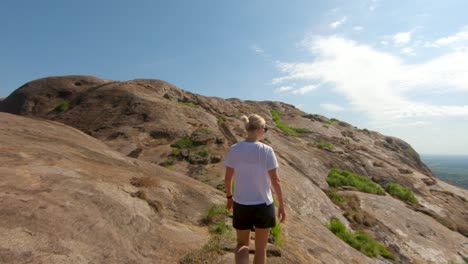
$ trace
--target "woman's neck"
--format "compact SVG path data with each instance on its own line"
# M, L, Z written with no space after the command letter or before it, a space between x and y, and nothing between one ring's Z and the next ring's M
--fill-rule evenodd
M251 134L249 133L245 141L250 142L255 142L259 141L259 140L255 134Z

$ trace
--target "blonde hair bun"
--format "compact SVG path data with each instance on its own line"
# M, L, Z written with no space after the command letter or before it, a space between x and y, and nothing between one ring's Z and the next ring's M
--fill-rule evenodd
M247 131L251 131L260 128L264 128L266 123L266 122L263 117L260 116L256 114L250 114L248 117L244 115L239 118L245 123L245 128Z

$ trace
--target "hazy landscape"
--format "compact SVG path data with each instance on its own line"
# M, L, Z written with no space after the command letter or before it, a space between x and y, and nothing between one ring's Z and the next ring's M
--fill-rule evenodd
M463 188L468 189L468 156L454 155L445 155L423 154L421 157L423 161L431 170L435 176L447 182L452 184Z

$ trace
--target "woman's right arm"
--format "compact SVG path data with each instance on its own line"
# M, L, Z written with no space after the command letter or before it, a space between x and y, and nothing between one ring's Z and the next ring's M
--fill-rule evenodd
M227 198L227 209L230 210L231 210L233 205L232 192L232 181L234 173L234 168L233 168L226 166L225 179L225 183L226 197L230 197L232 198Z
M278 210L278 217L281 223L285 222L286 217L284 207L283 197L282 193L282 189L280 183L280 179L277 172L277 168L268 171L272 185L277 197L279 205Z

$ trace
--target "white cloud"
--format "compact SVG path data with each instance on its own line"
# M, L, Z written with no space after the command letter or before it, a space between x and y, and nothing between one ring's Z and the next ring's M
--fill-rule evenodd
M318 88L318 86L314 85L307 85L309 86L305 86L300 88L293 91L291 92L296 95L298 94L302 95L307 93Z
M441 105L422 102L409 99L409 93L430 91L459 92L468 92L468 50L456 50L422 63L416 64L407 64L398 56L388 53L379 51L372 47L347 39L335 36L329 37L313 37L304 41L304 45L313 53L315 60L309 63L278 63L277 66L284 75L273 80L274 83L280 83L296 80L331 84L334 92L341 94L350 104L354 110L367 113L372 120L378 123L393 124L400 123L404 120L426 117L468 117L468 105Z
M334 29L338 28L339 27L344 24L347 20L347 17L343 17L343 18L337 21L330 23L329 26Z
M393 36L393 40L395 45L403 45L408 43L411 39L412 35L412 31L408 31L410 32L402 32L398 33Z
M276 89L275 89L274 93L280 93L288 91L293 89L293 87L291 86L282 86L280 87Z
M455 48L467 48L468 46L468 26L465 26L462 30L450 36L446 37L440 38L431 43L429 43L425 46L433 47L437 47L448 46Z
M352 30L358 31L362 31L364 28L361 26L356 26L352 28L354 29Z
M330 103L326 103L324 104L320 104L320 107L327 111L332 112L340 112L344 110L344 108L335 104Z
M407 47L401 50L402 55L403 54L410 55L414 55L415 53L414 48L410 47Z
M249 50L250 49L256 53L259 54L264 54L265 52L261 47L256 44L253 44L249 46Z

